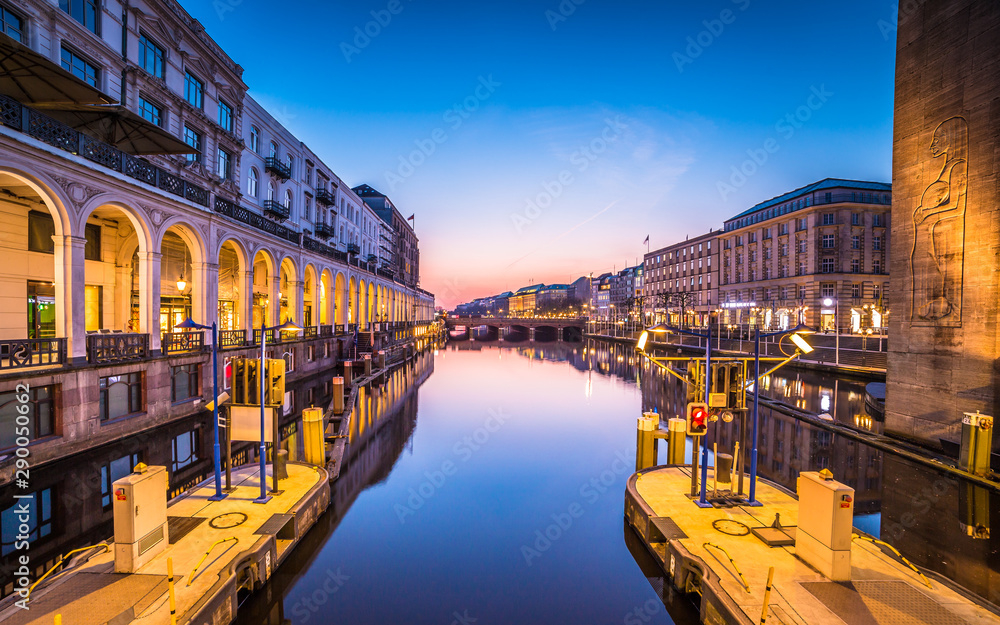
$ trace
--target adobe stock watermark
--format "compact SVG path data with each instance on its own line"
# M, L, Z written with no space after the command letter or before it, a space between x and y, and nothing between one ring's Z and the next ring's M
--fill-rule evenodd
M674 52L672 58L679 73L683 73L685 66L692 64L724 33L727 27L736 21L739 14L732 9L726 8L721 11L717 17L702 22L704 29L693 36L686 37L686 46L682 52ZM746 11L751 4L751 0L730 0L740 12Z
M236 8L242 4L243 0L213 0L212 5L215 10L220 21L224 21L226 14L233 12Z
M644 623L649 623L654 617L662 612L663 608L663 604L655 599L650 599L641 606L635 608L626 614L623 620L623 625L640 625Z
M408 489L408 495L405 504L397 503L392 507L401 524L405 524L407 518L413 516L425 505L427 501L435 496L451 477L457 474L460 465L469 461L475 453L484 447L506 422L509 416L503 413L502 408L486 410L489 415L482 425L455 443L452 448L454 459L450 458L442 462L439 468L424 472L425 480L416 486Z
M297 622L306 623L329 603L332 597L349 581L350 577L342 573L340 567L335 571L328 569L318 586L304 597L298 600L291 606L290 611L296 618ZM326 618L320 618L319 621L326 622Z
M533 540L521 545L521 553L528 567L545 552L549 551L554 543L561 539L586 512L588 506L593 506L618 480L620 475L628 475L631 465L620 450L610 467L588 481L578 489L579 499L574 501L563 509L550 515L552 522L543 528L535 531Z
M462 610L464 611L460 614L457 610L452 613L453 620L451 621L450 625L470 625L478 621L477 617L470 616L468 610Z
M876 25L885 42L894 41L897 34L899 26L905 22L910 18L925 4L926 0L907 0L904 2L890 4L891 14L888 19L881 19L876 22Z
M502 84L491 75L478 77L478 83L471 94L459 102L454 104L442 114L442 120L446 125L434 129L425 137L414 141L415 149L408 154L399 156L399 162L395 170L386 170L383 175L391 191L411 177L441 145L448 141L450 132L457 131L496 91Z
M774 124L774 130L778 137L772 136L768 137L759 148L751 148L746 151L748 158L738 165L733 165L728 180L718 180L717 189L724 201L732 194L745 185L747 181L769 162L770 158L781 149L782 141L788 141L825 105L834 94L826 89L825 85L811 87L811 92L804 104L783 116Z
M550 9L546 10L544 15L552 31L555 31L560 23L565 21L576 12L577 8L586 2L586 0L561 0L554 10Z
M399 15L404 10L405 6L401 0L389 0L384 9L374 10L370 12L372 19L361 26L356 26L354 30L354 37L351 42L341 41L340 48L346 62L350 63L353 57L358 55L389 26L395 16Z
M576 180L573 169L564 169L554 177L542 183L542 190L533 197L525 198L525 205L521 212L511 213L510 218L513 226L519 235L524 228L538 219ZM611 146L617 142L629 127L623 122L620 114L612 118L605 118L605 125L600 134L587 143L578 147L570 156L569 161L574 167L577 173L583 173L593 165Z

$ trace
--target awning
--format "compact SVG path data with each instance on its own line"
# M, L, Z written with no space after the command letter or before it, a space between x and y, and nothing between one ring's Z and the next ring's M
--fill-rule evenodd
M123 106L119 105L54 104L35 107L47 115L85 134L89 135L109 144L126 153L142 155L155 154L197 154L199 151Z
M58 103L79 103L112 104L118 102L75 76L47 58L5 35L0 35L0 93L27 105Z

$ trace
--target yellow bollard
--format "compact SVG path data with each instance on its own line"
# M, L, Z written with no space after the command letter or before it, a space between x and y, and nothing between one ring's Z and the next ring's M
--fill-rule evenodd
M302 410L303 436L305 461L312 465L326 468L326 455L323 426L323 410L318 408L307 408Z
M61 614L56 614L54 618L54 625L62 625L62 619Z
M168 583L170 618L171 625L176 625L177 621L176 616L176 608L172 559L168 557L167 561Z
M760 622L760 625L764 625L767 619L768 613L769 600L772 587L774 568L772 565L769 570L764 598L762 614Z

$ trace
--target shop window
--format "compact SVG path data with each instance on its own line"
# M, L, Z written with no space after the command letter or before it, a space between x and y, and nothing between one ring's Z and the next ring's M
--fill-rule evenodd
M107 421L139 413L144 410L143 385L143 372L132 373L100 378L100 391L99 416L101 421Z

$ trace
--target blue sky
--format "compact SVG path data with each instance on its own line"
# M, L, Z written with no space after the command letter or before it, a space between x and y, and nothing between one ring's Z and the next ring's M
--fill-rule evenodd
M654 248L705 232L755 203L829 176L890 182L895 37L895 4L869 0L832 3L727 0L646 2L593 0L479 1L366 0L351 2L295 2L281 7L258 0L181 1L244 70L250 92L353 186L366 182L388 194L406 215L413 213L421 247L422 282L444 306L535 282L568 282L583 274L613 270L642 257L647 233Z

